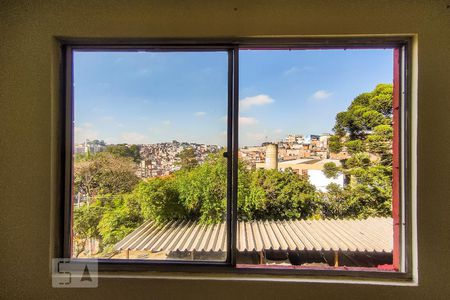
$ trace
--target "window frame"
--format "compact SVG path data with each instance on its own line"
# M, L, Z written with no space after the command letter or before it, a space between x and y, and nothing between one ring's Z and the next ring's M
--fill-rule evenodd
M180 272L203 278L209 277L230 278L237 275L251 277L285 280L301 280L306 278L317 277L328 279L369 279L407 282L413 279L413 245L413 220L412 209L413 193L412 158L412 124L411 67L411 51L412 39L408 36L382 36L372 37L280 38L276 37L266 38L214 39L147 39L143 40L129 39L63 39L59 40L62 59L61 63L62 123L64 127L60 134L61 152L61 190L60 221L57 252L59 256L69 258L71 251L72 204L72 173L73 121L73 50L94 51L196 51L228 51L228 86L227 157L228 170L227 205L227 234L228 248L226 262L133 260L119 259L99 259L99 275L118 274L117 272L150 273L158 277L165 276L176 277ZM326 49L382 49L390 48L397 52L398 62L398 74L394 74L394 84L398 78L398 85L394 87L394 93L398 93L399 108L398 141L399 175L398 226L398 254L400 269L395 272L367 268L329 269L283 269L261 268L236 268L236 240L235 235L237 231L237 189L239 90L239 50L254 49L276 50L288 49L303 50ZM87 259L71 259L82 262ZM397 65L394 61L394 73ZM394 249L397 242L394 237Z

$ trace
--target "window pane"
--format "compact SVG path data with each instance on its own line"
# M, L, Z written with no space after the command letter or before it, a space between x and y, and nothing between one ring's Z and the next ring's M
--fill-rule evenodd
M227 192L227 161L223 156L227 142L228 52L198 52L74 51L74 76L73 229L73 257L92 258L207 261L225 261L227 248L226 211Z
M353 267L377 267L392 270L393 228L392 211L392 139L393 49L361 50L240 50L240 148L238 214L238 264L265 267L278 267L301 268L316 267L331 268L344 266Z

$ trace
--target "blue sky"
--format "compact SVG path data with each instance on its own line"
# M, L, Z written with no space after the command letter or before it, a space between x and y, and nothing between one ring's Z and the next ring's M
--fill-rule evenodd
M76 51L74 57L75 142L81 142L85 139L103 139L108 143L154 143L174 140L201 143L226 145L227 85L227 54L223 52L87 52ZM240 50L240 146L257 145L265 141L279 140L288 134L318 134L332 131L336 113L345 110L355 96L363 92L370 91L379 83L392 83L393 73L392 58L393 50L371 50Z

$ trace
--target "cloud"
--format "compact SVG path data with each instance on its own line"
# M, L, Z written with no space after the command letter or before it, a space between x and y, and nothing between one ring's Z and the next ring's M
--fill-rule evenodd
M279 134L283 132L283 130L281 129L275 129L273 132L277 134Z
M328 98L334 93L323 90L318 90L312 95L312 99L319 100L323 100Z
M171 121L170 120L166 120L162 122L164 126L165 125L167 126L171 125Z
M247 146L256 145L260 145L264 142L268 141L269 139L266 133L267 132L243 132L240 136L240 144Z
M99 137L99 132L95 129L91 123L85 123L80 126L75 126L74 129L74 139L76 143L83 143L86 139L91 140L98 139Z
M239 117L239 124L242 125L253 125L257 123L258 123L257 119L256 119L252 117Z
M144 76L151 73L151 69L147 68L143 68L139 70L138 69L137 74L139 76Z
M274 102L274 98L273 100L270 96L263 94L259 94L259 95L243 98L245 99L240 100L240 108L243 110L249 109L253 106L260 106L270 104Z
M194 116L199 117L206 115L206 112L200 111L199 112L195 112L194 115Z
M299 68L294 66L295 67L292 67L288 69L283 72L283 75L286 76L292 75L297 73L301 70Z
M147 136L143 134L136 132L123 132L120 137L120 140L129 144L146 144L150 142L150 138Z
M123 57L119 57L115 59L114 62L115 63L119 63L123 61L124 61L125 58Z
M111 116L105 116L99 119L109 125L111 125L119 127L124 127L124 124L120 122L117 121L115 117Z
M267 135L263 132L247 132L246 135L248 138L259 141L263 141L263 140L267 139Z

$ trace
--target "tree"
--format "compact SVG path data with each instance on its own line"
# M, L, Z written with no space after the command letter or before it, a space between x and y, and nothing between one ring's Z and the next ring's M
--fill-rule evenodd
M192 167L189 169L184 168L177 174L176 183L179 194L180 200L188 211L190 218L197 218L201 223L212 224L223 221L225 217L227 193L227 161L223 156L223 152L218 153L209 154L204 163L196 167Z
M354 99L346 111L337 114L334 129L336 135L346 140L344 144L351 156L345 162L342 168L338 169L330 165L325 166L323 173L329 177L341 173L350 178L350 184L342 189L332 185L328 187L328 192L322 195L322 216L327 217L349 217L366 218L370 216L387 216L391 215L392 194L392 85L386 84L379 84L372 92L361 94Z
M342 188L337 184L332 183L327 186L327 193L321 193L321 214L323 218L332 219L345 218L354 217L358 215L357 208L353 200L348 194L349 193L348 189Z
M91 141L87 142L92 145L102 146L106 146L105 142L103 141L105 140L96 140L98 139Z
M80 160L76 160L74 164L74 183L75 191L91 197L100 194L115 194L126 193L132 191L135 185L138 183L139 179L136 175L136 166L130 158L118 157L110 153L103 152L91 155Z
M132 195L139 201L141 209L142 218L153 220L158 223L164 223L175 220L186 219L190 216L180 200L179 193L175 185L174 179L171 175L170 177L154 178L142 182L138 185Z
M116 195L114 198L104 209L102 217L98 222L97 228L103 245L107 247L108 249L138 227L142 223L143 219L141 212L141 208L137 198L132 194Z
M216 224L225 221L227 197L227 160L223 158L223 153L215 153L208 156L204 163L190 169L182 169L169 176L150 179L139 184L133 193L139 200L143 217L160 223L164 223L174 220L194 220L204 224ZM310 218L317 215L319 207L315 189L308 181L306 177L300 177L291 170L280 172L276 170L264 170L250 171L242 161L238 163L238 218L242 220Z
M323 171L324 175L328 178L337 178L340 172L341 172L341 168L337 166L334 162L328 162L326 163L325 163L323 167L324 167Z
M392 165L392 145L393 131L392 126L388 125L379 125L373 128L372 134L368 135L366 142L368 151L380 157L380 163L387 166Z
M132 158L135 163L139 163L141 161L140 148L138 145L132 145L128 146L125 144L118 144L116 145L108 145L105 150L105 151L120 157L131 158Z
M178 164L181 168L182 169L186 170L190 170L197 166L199 164L198 163L195 152L193 148L185 148L176 156L181 160Z
M79 207L75 207L73 214L73 237L75 257L78 257L85 249L87 241L92 238L98 239L100 236L97 226L101 219L103 214L103 209L99 203L93 203L90 205L83 205Z
M352 154L362 152L366 149L364 149L364 144L362 140L350 140L345 143L348 153Z
M330 136L328 143L328 145L330 152L334 153L338 153L342 151L343 146L341 142L341 137L338 135L340 134L338 134Z
M372 92L361 94L354 99L346 111L338 113L336 117L336 123L333 129L337 135L342 137L348 134L351 141L352 140L364 140L367 135L378 125L392 125L392 84L379 84Z
M240 219L251 220L263 220L274 219L278 220L287 219L311 218L317 214L318 205L314 186L309 183L306 177L300 177L289 169L281 172L277 170L260 170L252 171L250 176L249 193L238 200L238 214Z

